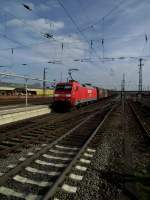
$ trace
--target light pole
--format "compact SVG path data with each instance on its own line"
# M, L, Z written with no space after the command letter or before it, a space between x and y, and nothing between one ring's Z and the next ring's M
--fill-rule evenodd
M26 104L26 108L28 105L28 88L27 81L28 83L28 78L25 78L25 96L26 102L25 100Z
M27 107L28 103L28 84L27 86L28 80L35 80L43 82L43 81L48 82L52 82L50 81L45 79L45 80L37 78L30 77L28 76L24 76L11 73L6 73L0 72L0 76L13 77L20 78L25 80L25 94L26 92L25 96L26 96L25 100L26 102L25 103Z
M46 84L45 79L46 81L46 76L47 70L46 72L47 68L45 67L44 66L43 77L43 94L45 97Z

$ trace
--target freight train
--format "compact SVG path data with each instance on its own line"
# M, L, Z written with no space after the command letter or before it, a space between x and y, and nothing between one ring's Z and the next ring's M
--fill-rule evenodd
M88 86L90 85L81 84L78 82L74 80L70 80L69 82L59 83L56 86L54 93L53 102L52 106L53 110L58 111L65 111L70 109L71 108L75 107L79 108L82 105L86 105L90 103L95 102L103 98L106 98L112 95L112 94L111 90L104 89L96 87Z

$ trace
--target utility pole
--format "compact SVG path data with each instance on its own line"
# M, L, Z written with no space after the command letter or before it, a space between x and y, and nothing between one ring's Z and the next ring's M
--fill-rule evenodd
M28 78L25 78L25 96L26 108L28 105L28 84L27 81L28 83Z
M46 80L45 82L46 78L46 74L47 72L46 69L48 69L44 67L43 76L43 94L45 97L46 84Z
M103 17L102 30L102 38L101 42L102 46L102 51L103 63L104 61L104 19Z
M123 78L121 82L121 95L122 105L123 111L124 113L125 107L125 73L123 73Z
M122 88L123 93L125 90L125 73L123 73Z
M62 73L61 71L60 78L60 82L62 82Z
M143 59L141 58L140 57L139 62L140 62L138 66L139 66L139 84L138 89L140 94L142 91L142 66L144 66L144 64L142 64Z
M123 73L123 78L121 82L121 96L122 98L125 90L125 73Z

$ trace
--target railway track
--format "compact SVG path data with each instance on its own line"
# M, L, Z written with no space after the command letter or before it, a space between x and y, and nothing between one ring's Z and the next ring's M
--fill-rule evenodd
M101 199L120 200L128 200L132 199L136 200L140 200L144 197L148 200L148 193L149 189L148 185L149 175L149 143L147 143L148 138L144 136L146 135L141 125L141 122L138 121L129 104L125 104L124 112L121 105L116 108L114 113L113 111L108 119L98 131L99 138L97 140L99 145L95 145L96 151L94 155L91 159L88 165L88 169L82 180L78 181L76 185L74 181L70 181L70 178L67 178L67 184L77 186L77 190L75 194L72 195L71 193L62 191L62 186L58 189L55 195L56 199L64 199L81 200L86 199L90 200L92 199L97 200ZM81 172L80 175L84 175Z
M15 131L23 127L23 129L27 128L31 126L36 126L34 125L39 124L45 122L49 120L50 121L54 121L54 120L59 118L61 119L65 118L68 114L68 113L63 114L57 113L52 113L52 115L48 114L45 115L32 118L23 120L18 122L14 122L10 124L0 126L1 130L0 131L2 137L3 134L7 134L7 132L13 132L14 129ZM80 113L83 114L83 112L88 114L89 111L89 113L96 109L97 107L99 110L99 106L101 106L101 107L106 104L112 102L113 98L111 99L106 99L105 101L103 100L94 104L84 107L80 108ZM77 111L74 110L72 113L73 116L77 114ZM20 131L22 131L21 129Z
M53 196L57 189L59 185L67 177L66 176L70 171L75 170L75 173L71 172L67 178L74 180L82 179L82 176L76 174L76 172L80 172L86 171L88 165L95 151L95 146L97 142L98 137L97 132L101 126L115 107L109 106L105 106L105 109L97 111L97 110L79 123L72 129L53 141L54 142L49 141L49 144L41 144L41 148L36 148L34 153L32 152L28 153L26 156L19 159L19 163L16 165L15 163L10 166L8 171L1 175L0 180L0 199L32 199L48 199ZM70 186L65 182L62 186L62 190L70 191L73 194L77 187Z
M10 154L11 153L13 153L18 152L22 150L22 148L26 148L32 146L33 144L36 145L44 143L49 143L53 141L57 138L64 134L65 132L77 124L90 114L97 111L98 110L103 109L104 104L99 103L92 106L92 105L86 108L81 109L80 111L81 112L77 111L71 113L67 113L60 115L56 113L54 113L51 115L46 115L42 117L38 117L34 119L28 120L26 120L22 122L13 124L9 126L2 126L1 131L0 140L0 158L4 158ZM111 104L109 103L108 103L106 107ZM99 108L100 104L103 107Z
M19 148L26 146L39 143L50 142L50 138L52 139L53 135L52 133L54 129L58 126L57 123L59 122L59 118L57 114L51 117L48 115L47 115L42 118L38 118L36 122L36 119L32 120L28 120L24 122L18 123L15 125L11 125L7 130L7 125L3 130L2 128L0 140L1 138L0 147L0 157L6 157L8 153L12 152L19 151ZM66 120L64 119L65 120L61 123L59 123L59 128L60 130L63 126L63 122L67 121L67 118ZM51 120L51 123L49 123L49 120ZM56 118L58 120L55 122ZM59 135L60 134L56 135L59 136Z
M144 131L149 138L150 136L150 125L149 123L150 119L149 108L148 110L144 107L143 109L142 106L137 103L133 102L130 102L129 105L132 111L138 122L140 126Z
M21 104L25 104L25 97L11 97L7 96L9 97L0 97L0 105L4 105L2 106L7 105L7 106L10 105ZM50 104L52 101L52 97L28 97L28 103L35 105L46 104Z

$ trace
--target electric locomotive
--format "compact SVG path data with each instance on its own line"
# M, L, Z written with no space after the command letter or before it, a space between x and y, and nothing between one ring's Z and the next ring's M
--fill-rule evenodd
M80 84L80 83L74 80L70 80L69 82L59 83L56 86L53 99L53 103L52 108L55 110L62 110L64 111L74 107L79 107L84 104L87 104L93 102L97 100L97 89L94 87L89 86Z

